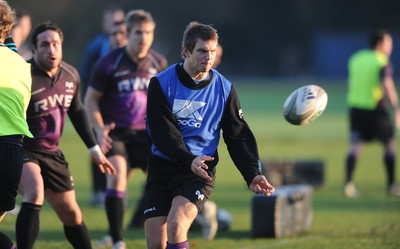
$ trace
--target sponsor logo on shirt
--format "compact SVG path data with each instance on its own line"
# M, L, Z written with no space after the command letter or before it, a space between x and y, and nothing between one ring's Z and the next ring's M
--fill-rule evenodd
M195 195L197 195L197 199L202 200L204 199L204 194L203 194L198 190L196 190Z
M73 93L74 91L74 82L65 81L67 82L65 82L66 92L70 92Z
M203 118L198 111L201 108L207 104L204 102L185 100L180 99L176 99L174 100L173 109L173 113L177 119L177 121L179 125L195 127L196 128L200 128L201 126L201 122Z
M133 91L140 90L147 90L149 82L149 80L150 79L146 78L134 77L136 78L131 78L123 80L118 82L118 92L121 93L129 93Z
M34 105L35 112L46 111L57 106L63 106L64 108L68 108L71 104L73 97L73 95L55 94L51 96L48 96L45 98L41 100L35 102Z

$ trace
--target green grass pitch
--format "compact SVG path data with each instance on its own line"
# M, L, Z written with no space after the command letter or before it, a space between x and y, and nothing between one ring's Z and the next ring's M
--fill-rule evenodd
M387 197L385 190L386 179L382 159L382 148L376 143L366 145L355 172L355 182L361 190L361 198L353 200L345 198L342 192L344 171L344 158L348 146L347 113L345 103L345 93L346 87L344 82L333 82L315 83L321 86L327 91L329 99L326 111L318 120L307 126L293 126L286 122L282 116L282 108L285 98L295 89L308 83L287 84L283 81L258 82L254 80L241 80L236 86L240 97L245 117L257 138L261 159L287 160L308 159L319 159L324 161L325 185L313 192L313 206L314 216L311 230L280 239L266 238L252 239L250 235L251 225L251 203L252 193L247 189L241 176L234 166L222 141L219 151L221 156L217 174L217 182L212 198L220 207L229 211L233 217L233 225L231 231L219 232L214 241L203 241L200 232L192 231L189 235L191 248L209 249L214 248L247 249L258 249L265 248L284 249L291 248L340 249L352 248L375 249L400 248L400 198ZM91 208L88 203L90 192L90 171L88 152L68 122L60 145L69 163L75 180L78 201L83 211L84 219L89 229L93 243L107 232L107 224L104 210L99 208ZM41 229L35 247L39 249L62 249L70 247L64 236L61 223L46 203L41 211ZM129 181L129 205L125 217L125 226L128 222L145 179L139 170ZM125 230L124 234L129 248L146 248L143 230ZM7 215L0 226L2 231L15 240L14 230L16 217L12 215ZM400 170L397 166L397 179L400 180Z

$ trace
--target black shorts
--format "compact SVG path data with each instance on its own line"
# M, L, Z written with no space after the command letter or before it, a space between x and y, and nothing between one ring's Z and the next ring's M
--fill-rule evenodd
M388 142L388 141L394 137L395 132L393 123L387 110L382 108L378 108L375 110L366 110L355 108L350 108L350 123L351 135L353 140L359 140L368 142L376 139L384 143Z
M210 170L208 173L213 179L211 183L196 175L189 169L184 169L179 172L175 171L171 174L167 174L150 170L149 171L146 187L145 198L145 208L144 215L145 219L153 217L163 216L167 216L171 207L173 198L179 195L185 197L196 206L199 212L202 210L205 202L209 197L214 187L215 181L215 167L212 173ZM163 159L149 160L151 165L156 161L159 163L165 163L161 166L168 168L177 167L170 162Z
M147 168L150 149L150 143L146 131L137 131L125 129L115 129L110 132L110 136L113 140L112 148L107 154L107 156L120 155L126 158L128 166L131 169L139 167L145 172Z
M21 176L23 161L23 150L22 145L18 145L6 143L0 143L0 211L9 211L15 208L17 191Z
M59 150L55 152L43 152L31 151L25 150L24 155L24 163L29 162L33 162L39 165L41 169L41 173L44 183L44 189L50 189L55 192L66 192L74 189L74 181L68 167L68 163L65 159L63 153Z

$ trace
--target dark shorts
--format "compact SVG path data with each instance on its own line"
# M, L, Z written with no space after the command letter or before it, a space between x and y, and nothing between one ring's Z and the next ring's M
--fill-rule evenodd
M9 211L14 209L16 201L16 197L21 175L23 162L23 150L22 146L0 142L0 211Z
M132 169L135 168L140 168L145 172L147 168L150 149L150 144L147 135L146 131L138 131L122 129L117 129L110 132L110 136L113 140L112 148L107 154L107 156L120 155L126 158L128 166Z
M189 169L179 172L175 171L167 174L150 170L148 176L145 195L145 209L144 213L145 219L153 217L163 216L167 216L169 212L173 198L179 195L185 197L196 206L199 212L202 210L205 202L209 197L214 187L215 181L215 172L208 172L213 179L213 181L209 182L196 175ZM172 163L162 159L150 160L150 165L157 161L157 163L164 162L162 166L166 168L173 167Z
M44 183L44 189L50 189L55 192L64 192L69 191L74 189L74 183L73 178L70 172L68 167L68 163L65 159L63 154L60 150L56 152L43 152L31 151L25 150L24 155L24 163L29 162L33 162L39 165L41 169L41 173Z
M365 110L354 108L350 108L350 125L352 140L359 140L367 142L371 141L376 139L384 143L388 142L390 139L394 138L394 125L389 114L385 109L381 108L374 110Z

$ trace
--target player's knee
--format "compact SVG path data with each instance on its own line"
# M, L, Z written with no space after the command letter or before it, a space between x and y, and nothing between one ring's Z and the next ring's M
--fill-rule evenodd
M42 189L41 190L39 186L34 186L33 188L25 189L24 191L20 191L23 198L23 202L27 202L32 203L39 205L42 205L44 201L44 193Z
M175 219L171 220L169 220L167 224L167 231L169 236L167 237L177 237L181 235L186 234L189 228L189 226L187 226L185 221L179 221Z
M70 226L78 225L82 223L82 215L79 209L75 209L71 208L70 209L66 209L62 211L63 212L59 214L60 218L65 225Z
M147 239L147 248L150 249L164 249L166 245L166 241L165 243L163 243L159 241L154 241L153 239L149 239L148 241Z

